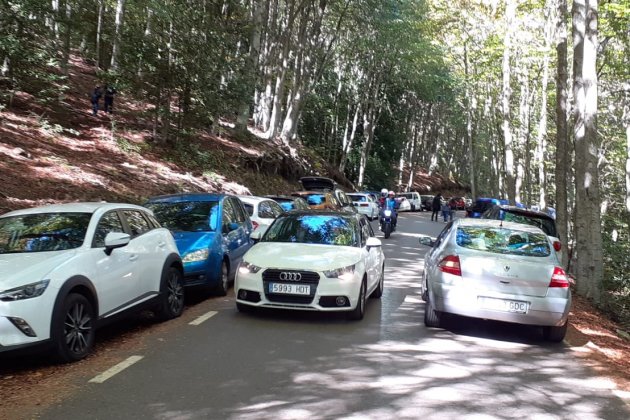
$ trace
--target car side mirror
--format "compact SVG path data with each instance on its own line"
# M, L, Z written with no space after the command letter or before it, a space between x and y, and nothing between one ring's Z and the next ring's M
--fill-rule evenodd
M106 235L105 240L105 253L110 256L114 249L123 247L129 244L131 238L129 234L120 232L111 232Z
M430 236L422 235L421 235L419 239L419 243L422 245L430 247L434 247L436 243L436 242L435 238L431 238Z
M380 247L382 246L382 241L375 237L369 237L366 242L366 245L368 252L371 248Z
M262 237L262 233L260 231L256 230L250 234L250 239L255 243L259 242L260 241Z

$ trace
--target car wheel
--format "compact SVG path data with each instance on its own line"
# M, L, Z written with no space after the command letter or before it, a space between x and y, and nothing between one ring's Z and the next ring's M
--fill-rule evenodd
M553 342L562 342L566 335L568 324L568 319L563 325L558 327L554 326L549 326L543 327L543 335L545 340Z
M363 319L365 313L366 299L366 281L364 280L361 285L360 290L358 301L355 309L348 313L348 319L358 321Z
M435 328L439 328L441 325L441 316L442 314L434 309L430 299L427 299L425 306L424 319L424 323L426 327Z
M375 298L381 298L382 295L384 290L384 265L382 268L382 273L381 273L377 287L372 293L370 297Z
M93 306L85 296L75 293L70 293L61 306L60 311L53 316L52 336L57 358L64 363L77 361L82 359L89 354L94 344L95 332L94 328L95 314Z
M160 302L156 312L157 317L164 321L178 317L181 315L184 309L184 289L182 272L174 267L169 267L169 269L164 272L162 281Z
M229 270L226 262L224 261L221 268L221 275L220 282L215 291L217 295L222 296L226 296L229 288Z

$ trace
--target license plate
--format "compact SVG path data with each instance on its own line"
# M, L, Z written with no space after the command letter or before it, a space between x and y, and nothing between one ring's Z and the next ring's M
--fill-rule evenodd
M520 313L524 314L528 312L529 306L529 302L504 299L491 298L487 297L479 297L478 302L482 308L487 309L501 311L505 312Z
M310 295L310 285L295 284L275 283L269 283L269 293L287 294L304 295Z

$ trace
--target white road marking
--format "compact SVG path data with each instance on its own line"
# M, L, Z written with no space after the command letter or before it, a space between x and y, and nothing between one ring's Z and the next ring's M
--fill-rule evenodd
M409 295L407 295L404 300L404 303L424 303L420 296L416 297Z
M218 313L217 311L211 311L201 316L200 316L194 320L189 323L189 325L195 325L195 326L199 325L204 322Z
M139 361L144 357L135 355L130 357L100 374L96 376L87 382L94 383L102 383L127 368Z

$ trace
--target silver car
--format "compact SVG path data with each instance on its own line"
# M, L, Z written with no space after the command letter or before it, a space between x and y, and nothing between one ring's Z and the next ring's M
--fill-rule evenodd
M476 318L542 326L545 339L558 342L563 340L566 333L571 302L571 295L568 278L561 267L556 253L547 235L537 227L496 220L466 219L456 219L447 225L437 238L422 236L419 243L432 247L425 256L424 278L421 287L426 304L424 322L427 327L440 327L442 313L448 313Z

